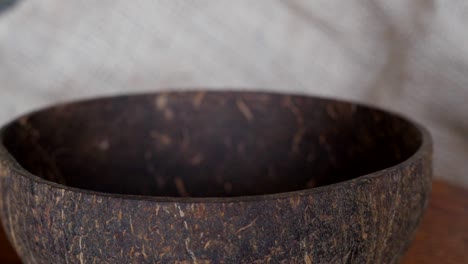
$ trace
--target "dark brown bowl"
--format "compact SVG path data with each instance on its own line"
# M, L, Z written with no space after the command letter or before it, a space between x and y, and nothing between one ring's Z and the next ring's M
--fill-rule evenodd
M25 263L334 263L396 263L408 245L426 207L431 184L431 140L426 130L396 115L356 104L312 97L250 92L172 92L113 97L59 105L19 118L1 130L0 161L0 217L10 240Z

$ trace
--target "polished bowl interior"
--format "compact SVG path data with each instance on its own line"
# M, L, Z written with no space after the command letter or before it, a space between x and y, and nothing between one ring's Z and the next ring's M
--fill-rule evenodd
M421 145L422 136L416 127L400 117L377 110L355 104L302 96L288 96L277 94L228 92L174 92L151 95L147 94L99 99L60 105L27 115L7 126L4 131L3 142L10 153L27 171L46 180L71 187L108 193L171 197L235 197L296 191L345 181L394 166L404 161L416 152Z
M431 186L431 140L425 129L397 115L352 103L306 96L250 92L166 92L95 99L58 105L26 115L6 125L0 133L0 219L9 239L24 263L335 263L397 263L411 240L426 207Z

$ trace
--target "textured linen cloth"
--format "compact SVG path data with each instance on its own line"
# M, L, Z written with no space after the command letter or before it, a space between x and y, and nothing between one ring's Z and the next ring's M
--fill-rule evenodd
M4 122L21 113L56 102L99 95L189 87L212 88L246 88L331 96L365 102L405 114L429 127L435 139L435 175L468 186L468 36L468 1L418 0L349 0L345 1L329 0L195 0L131 0L78 0L74 1L52 0L21 0L0 13L0 121Z

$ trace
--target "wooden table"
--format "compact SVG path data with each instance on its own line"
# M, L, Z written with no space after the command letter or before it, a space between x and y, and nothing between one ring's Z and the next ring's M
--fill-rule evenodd
M412 245L402 261L403 264L429 264L433 263L456 264L468 264L468 189L465 189L451 185L441 181L435 181L433 187L432 196L428 210L422 222L418 233ZM7 264L20 263L14 251L10 246L3 233L0 228L0 263Z

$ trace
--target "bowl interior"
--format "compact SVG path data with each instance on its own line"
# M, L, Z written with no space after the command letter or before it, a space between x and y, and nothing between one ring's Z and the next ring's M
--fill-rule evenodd
M113 97L61 105L43 110L21 118L7 126L3 133L3 143L17 161L28 171L47 180L73 187L110 193L174 197L184 196L199 197L216 197L267 194L305 189L339 182L390 167L403 161L416 152L422 141L420 131L409 122L399 117L377 110L348 103L302 96L287 96L276 94L230 92L176 92L168 93Z

